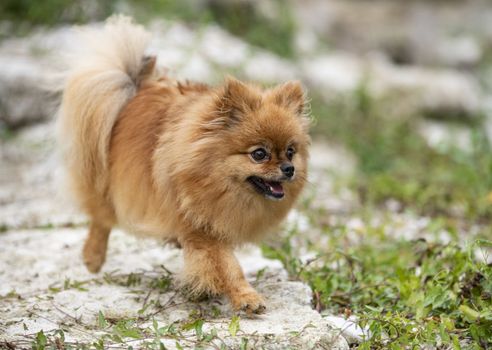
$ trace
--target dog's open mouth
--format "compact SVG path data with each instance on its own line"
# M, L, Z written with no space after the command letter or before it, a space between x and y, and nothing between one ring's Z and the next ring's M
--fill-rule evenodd
M246 180L251 183L257 192L265 196L270 199L279 200L284 197L284 190L281 182L275 181L266 180L256 176L251 176Z

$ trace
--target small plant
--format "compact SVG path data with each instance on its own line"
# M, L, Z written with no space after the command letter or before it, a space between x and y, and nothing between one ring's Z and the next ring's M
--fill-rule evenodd
M233 316L229 325L229 332L233 337L236 336L237 333L239 329L239 323L240 319L239 316L235 315L236 316Z
M308 282L313 289L313 307L334 314L356 315L359 325L367 331L359 349L411 349L425 344L445 349L461 349L462 344L472 344L469 349L485 349L492 345L492 269L477 253L478 249L492 246L492 241L478 240L464 248L456 243L442 244L428 242L424 240L409 241L399 240L384 234L384 228L362 233L360 243L343 247L347 230L335 233L329 227L324 233L330 237L330 247L324 249L318 246L318 255L315 259L302 263L287 237L280 248L264 247L265 254L269 257L281 259L292 276Z

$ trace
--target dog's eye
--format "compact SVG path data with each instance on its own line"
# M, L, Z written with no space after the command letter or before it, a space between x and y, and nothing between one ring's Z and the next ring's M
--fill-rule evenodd
M266 150L262 148L259 148L251 152L251 157L256 161L260 161L264 160L267 156L268 155Z
M286 155L289 160L293 160L292 159L295 153L295 150L291 147L289 147L286 152Z

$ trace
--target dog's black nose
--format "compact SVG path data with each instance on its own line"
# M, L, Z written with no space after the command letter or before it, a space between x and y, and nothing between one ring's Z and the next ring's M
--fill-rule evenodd
M295 168L292 164L288 163L283 163L280 167L281 170L284 175L290 178L294 175Z

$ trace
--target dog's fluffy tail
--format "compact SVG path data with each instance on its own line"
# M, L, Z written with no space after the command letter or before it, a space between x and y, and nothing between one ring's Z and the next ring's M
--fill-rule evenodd
M76 191L86 191L88 186L100 193L105 190L107 183L108 154L112 129L121 109L136 93L140 81L144 76L148 76L154 68L155 59L143 56L151 36L141 26L134 24L130 18L119 15L109 18L103 28L84 28L79 31L74 54L67 57L67 70L63 84L63 96L58 115L58 136L61 149L72 184L76 186Z

